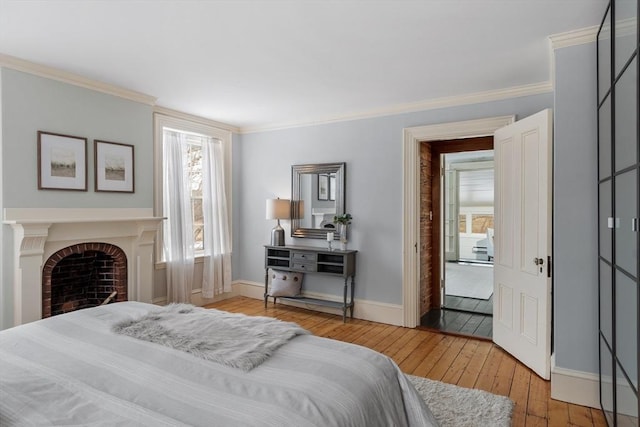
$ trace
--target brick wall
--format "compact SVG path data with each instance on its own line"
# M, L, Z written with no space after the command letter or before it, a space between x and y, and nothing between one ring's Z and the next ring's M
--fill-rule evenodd
M431 299L432 295L431 288L432 266L431 258L432 252L432 243L433 223L429 217L429 213L432 209L431 190L432 181L431 154L430 144L422 142L420 148L420 240L421 244L420 251L420 316L424 315L431 307Z
M113 301L118 302L127 300L127 263L126 256L122 250L116 246L104 243L84 243L65 248L52 255L45 264L43 271L42 299L43 303L42 311L43 318L75 310L99 305L114 291L118 292Z

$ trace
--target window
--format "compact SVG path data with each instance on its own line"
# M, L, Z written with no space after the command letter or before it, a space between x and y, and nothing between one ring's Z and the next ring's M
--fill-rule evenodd
M472 233L482 234L486 234L488 228L494 228L494 219L493 215L483 214L472 214Z
M187 147L189 175L191 207L193 230L194 251L199 252L204 251L204 227L203 204L202 195L203 197L202 166L202 140L207 137L203 135L187 135L188 149Z
M466 233L467 228L466 225L466 215L464 214L459 214L458 224L458 228L460 233Z
M204 124L166 116L162 114L156 114L155 121L155 157L156 169L155 178L156 182L155 201L155 208L158 215L167 217L167 213L163 211L163 174L165 170L165 160L163 156L163 136L166 129L184 135L185 151L184 165L188 168L189 196L190 201L189 208L193 231L193 249L196 257L202 257L204 253L206 235L205 230L203 192L203 142L214 140L218 141L224 146L225 164L225 185L228 202L228 210L230 210L230 147L231 135L229 131L210 126ZM157 259L164 262L166 258L163 248L163 235L161 232L157 244Z

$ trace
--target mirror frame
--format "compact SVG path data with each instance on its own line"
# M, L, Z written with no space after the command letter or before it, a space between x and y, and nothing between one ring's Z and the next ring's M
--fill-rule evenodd
M340 163L311 164L295 165L292 166L291 175L292 182L291 193L292 206L296 206L294 202L299 200L300 196L300 175L307 174L335 173L336 177L336 194L335 198L336 208L336 215L344 214L346 205L345 201L346 183L346 163ZM291 236L298 238L305 238L326 239L327 232L334 230L324 229L304 228L300 227L300 220L291 215ZM334 240L338 239L338 235L336 232Z

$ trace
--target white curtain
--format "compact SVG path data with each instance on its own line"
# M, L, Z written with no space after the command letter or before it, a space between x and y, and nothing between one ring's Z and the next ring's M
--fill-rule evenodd
M202 297L207 298L212 298L216 295L231 291L231 246L226 194L225 189L224 152L221 140L210 138L205 138L202 146L203 204L204 230L204 249L205 253L202 289Z
M193 281L194 256L193 229L191 208L190 185L187 173L189 169L188 161L186 137L183 133L165 130L163 140L163 156L164 160L163 175L163 213L168 218L164 221L163 234L163 240L166 265L168 301L190 303Z

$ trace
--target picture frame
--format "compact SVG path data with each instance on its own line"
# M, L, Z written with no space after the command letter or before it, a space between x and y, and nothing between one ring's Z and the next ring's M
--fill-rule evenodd
M318 195L317 199L320 201L329 201L329 174L318 174Z
M135 180L134 145L98 140L94 140L94 164L95 192L116 192L135 193Z
M87 138L43 131L38 131L37 136L38 190L54 190L87 191Z

